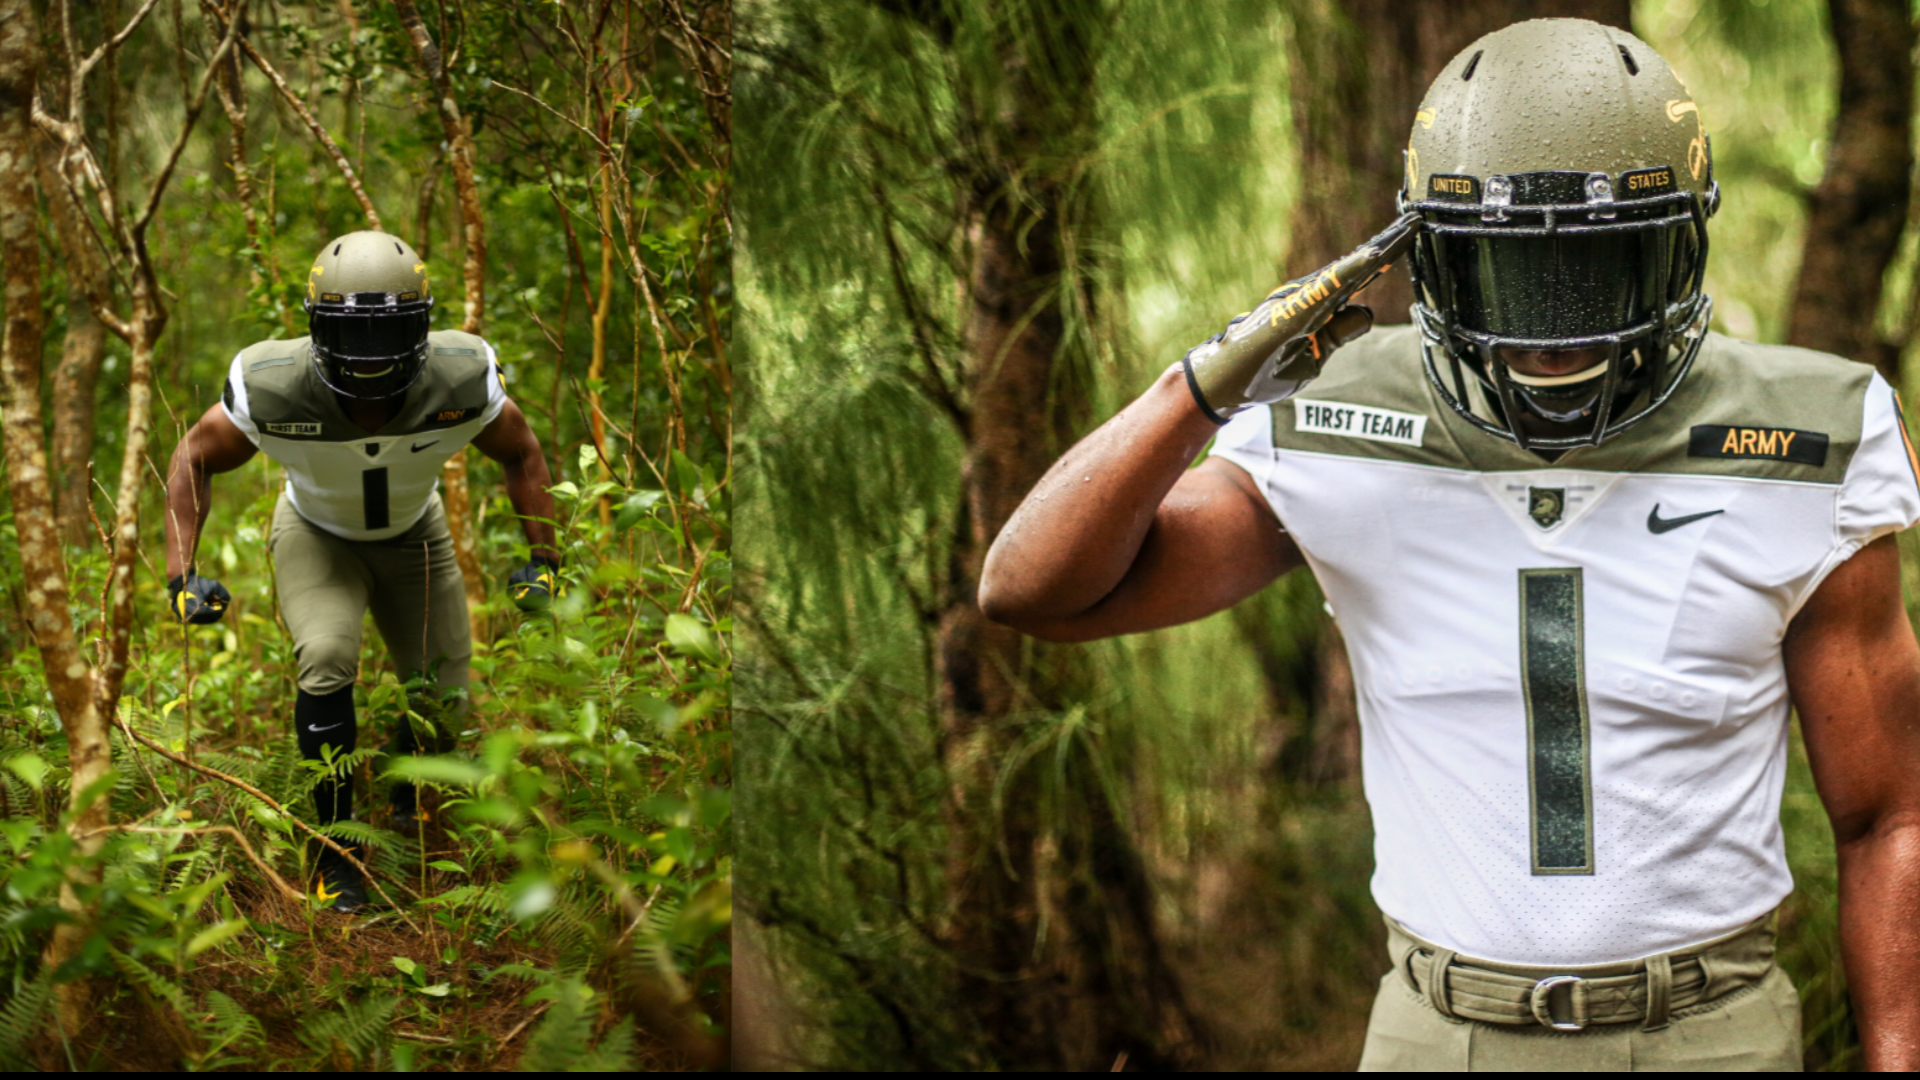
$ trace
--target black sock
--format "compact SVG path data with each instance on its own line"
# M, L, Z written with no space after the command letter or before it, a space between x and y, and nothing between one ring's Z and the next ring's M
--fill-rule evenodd
M296 697L295 722L298 743L303 757L315 761L324 760L321 750L323 745L333 746L336 758L354 751L357 740L357 727L351 685L330 693L318 695L301 690ZM340 820L352 820L353 791L351 775L324 779L316 785L313 792L319 825L328 825Z

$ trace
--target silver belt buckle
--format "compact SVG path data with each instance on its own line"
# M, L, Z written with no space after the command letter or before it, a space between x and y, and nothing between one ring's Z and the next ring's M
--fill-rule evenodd
M1554 1030L1571 1032L1584 1030L1589 1024L1587 990L1582 977L1571 975L1555 975L1538 981L1531 992L1531 1011L1538 1022ZM1550 1002L1553 991L1563 986L1568 988L1568 1010L1571 1020L1564 1022L1553 1020Z

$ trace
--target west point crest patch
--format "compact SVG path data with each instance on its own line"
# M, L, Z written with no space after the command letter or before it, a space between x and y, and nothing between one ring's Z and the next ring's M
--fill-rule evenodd
M1418 447L1422 445L1427 417L1388 409L1331 401L1322 401L1293 398L1296 431L1364 439Z
M1818 467L1825 465L1830 439L1826 433L1802 430L1728 425L1695 425L1690 429L1689 456L1697 458L1732 458L1780 460Z
M1566 507L1566 488L1528 487L1528 514L1541 529L1551 529L1563 519Z

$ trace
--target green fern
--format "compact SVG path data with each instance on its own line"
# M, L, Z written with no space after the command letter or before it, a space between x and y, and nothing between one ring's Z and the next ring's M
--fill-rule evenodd
M470 905L480 912L490 915L503 915L510 906L510 901L501 887L496 882L474 885L461 885L444 890L435 899L437 903L456 909Z
M218 991L210 991L206 1000L207 1015L195 1021L196 1031L204 1047L195 1062L199 1069L206 1070L244 1063L245 1058L219 1058L225 1050L264 1046L266 1040L264 1030L257 1020L228 996Z
M520 1070L527 1072L558 1072L571 1070L590 1049L595 1015L589 1003L588 991L577 976L566 976L557 979L542 991L551 995L553 1004L528 1040L527 1049L520 1062Z
M33 1068L23 1056L27 1045L45 1023L46 1012L51 994L51 972L43 969L37 977L23 986L0 1010L0 1065L11 1071L25 1071Z
M355 1063L384 1048L388 1040L388 1022L402 1000L398 995L372 997L362 1002L344 1004L339 1012L324 1012L305 1021L298 1038L324 1060L344 1051Z
M183 990L165 976L153 970L137 959L117 949L111 949L110 954L115 964L129 980L144 988L150 995L166 1003L182 1016L191 1015L191 1006Z
M579 966L589 962L603 946L604 929L582 916L576 904L569 902L556 903L545 915L540 932L542 941L554 951L561 967Z
M616 1072L635 1072L633 1063L635 1038L631 1023L624 1019L620 1019L588 1056L587 1061L575 1067L575 1071Z
M364 763L370 762L384 754L384 750L376 745L359 748L350 753L335 755L328 764L309 762L304 765L305 779L302 789L303 794L309 793L315 785L331 777L352 777Z
M340 843L370 844L389 839L394 835L366 822L355 820L342 820L320 828L320 832L330 836Z

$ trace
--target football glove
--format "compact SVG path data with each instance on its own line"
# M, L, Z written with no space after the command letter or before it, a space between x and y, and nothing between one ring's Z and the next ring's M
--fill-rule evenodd
M545 610L550 604L553 597L561 592L560 583L557 575L558 563L548 559L536 557L524 567L514 572L509 578L508 591L516 606L525 611L535 612Z
M186 575L173 577L168 583L170 609L183 623L210 624L221 620L231 600L230 592L216 580L199 576L189 571Z
M1249 405L1274 403L1291 397L1317 376L1331 351L1367 333L1374 323L1371 309L1347 302L1411 246L1423 222L1419 215L1409 213L1351 252L1318 271L1281 285L1254 309L1231 320L1224 331L1186 353L1183 362L1188 385L1203 411L1217 423L1224 424L1231 414Z

